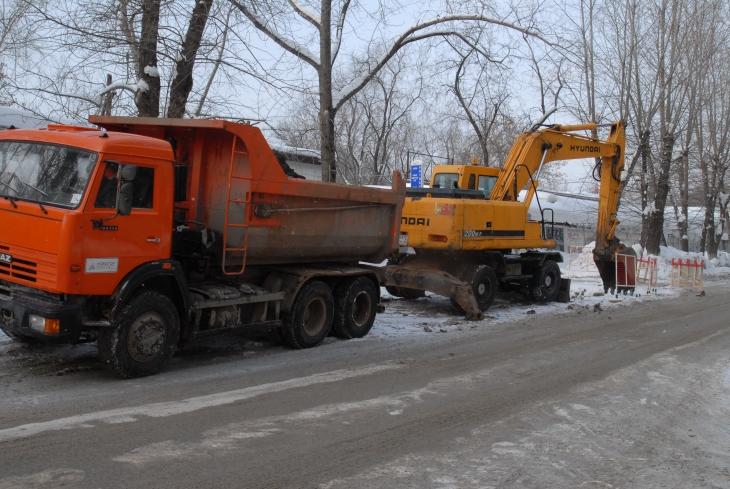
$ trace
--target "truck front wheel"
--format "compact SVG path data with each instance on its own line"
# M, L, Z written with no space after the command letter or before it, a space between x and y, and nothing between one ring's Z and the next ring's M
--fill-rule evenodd
M334 300L332 292L326 284L320 281L313 281L304 285L299 291L289 313L284 316L282 331L287 344L294 348L309 348L318 345L327 335L332 325L334 310Z
M560 289L561 275L559 265L554 261L547 260L542 268L537 269L533 278L532 291L532 296L536 301L541 303L554 301L557 297Z
M180 322L176 307L168 297L156 291L145 291L132 299L123 309L116 323L116 328L101 328L98 339L99 358L116 373L124 378L135 378L158 373L174 354L180 335Z
M333 324L333 331L336 336L344 339L361 338L368 334L373 325L376 316L378 299L376 286L370 278L361 276L346 280L337 288L335 310L335 316Z

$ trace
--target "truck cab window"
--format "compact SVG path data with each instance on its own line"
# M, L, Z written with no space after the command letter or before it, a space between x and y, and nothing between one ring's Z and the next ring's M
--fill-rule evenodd
M138 167L135 178L132 182L133 186L133 194L132 207L139 209L153 209L153 203L154 175L154 169L150 168ZM106 162L106 167L102 179L95 203L95 208L114 208L116 204L118 164L111 162Z
M114 208L116 204L117 178L118 164L110 162L106 162L106 165L97 197L94 206L97 208Z
M154 170L155 169L151 168L138 167L136 175L133 181L133 197L132 208L149 209L153 209Z

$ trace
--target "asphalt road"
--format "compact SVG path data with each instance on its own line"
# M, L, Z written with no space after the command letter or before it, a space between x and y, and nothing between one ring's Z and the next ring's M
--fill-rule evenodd
M12 348L0 356L0 489L29 487L134 488L242 487L261 488L296 487L488 487L571 488L730 487L730 310L728 285L714 284L703 298L687 292L676 299L648 302L598 312L580 307L558 314L534 314L517 321L498 323L464 323L459 334L433 334L417 341L407 337L333 340L311 350L292 351L264 341L227 340L200 346L177 356L162 375L123 382L112 377L96 363L92 347Z

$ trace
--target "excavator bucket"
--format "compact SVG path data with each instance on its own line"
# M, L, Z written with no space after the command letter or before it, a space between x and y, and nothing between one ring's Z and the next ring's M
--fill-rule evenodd
M599 258L594 255L594 261L601 277L603 284L605 293L613 293L616 286L616 265L615 260L611 259Z
M594 261L601 277L604 287L604 292L613 294L616 289L616 263L615 258L617 254L636 256L636 252L633 248L625 246L623 243L619 243L614 252L609 256L598 254L594 249Z

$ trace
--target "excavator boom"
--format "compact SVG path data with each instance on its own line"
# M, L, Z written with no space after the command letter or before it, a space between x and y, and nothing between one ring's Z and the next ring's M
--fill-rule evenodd
M598 216L596 230L596 245L594 249L594 260L601 276L606 291L615 289L615 255L619 252L623 253L627 250L614 235L618 224L617 212L621 182L621 175L624 165L625 129L622 122L618 121L610 125L609 135L604 141L574 133L574 131L596 130L598 126L594 123L576 125L552 126L542 130L525 133L520 136L513 146L499 178L491 195L491 200L516 200L520 191L527 187L527 194L523 202L529 205L537 189L537 182L542 166L550 161L576 159L590 157L596 158L597 164L594 170L594 178L599 173L600 190Z

